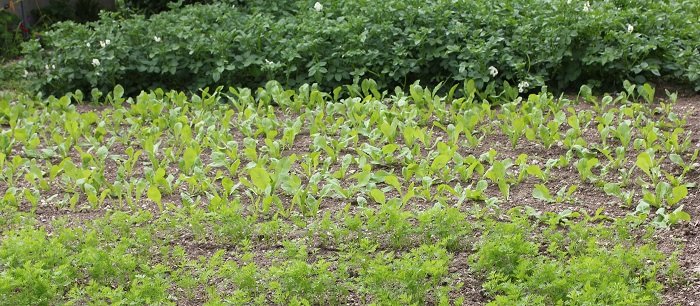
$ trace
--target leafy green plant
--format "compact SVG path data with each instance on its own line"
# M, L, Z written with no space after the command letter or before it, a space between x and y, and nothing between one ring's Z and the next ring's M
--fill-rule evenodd
M598 159L594 157L590 158L583 157L576 162L576 169L578 170L580 177L583 181L596 181L596 176L593 172L593 169L601 164Z
M675 0L663 2L647 0L631 3L607 2L595 3L584 15L580 6L558 1L541 3L530 0L510 0L507 5L485 1L457 2L402 2L397 0L367 5L361 2L329 1L318 11L311 2L290 0L274 5L261 1L245 1L245 5L224 1L206 5L189 5L146 17L140 15L126 16L122 13L106 13L94 24L61 23L43 35L42 43L32 40L23 46L27 71L36 75L34 87L48 94L62 94L79 88L86 92L93 87L106 91L121 83L126 88L161 87L197 90L208 86L229 85L261 86L273 78L294 86L315 82L333 88L356 81L357 96L381 96L381 91L398 84L407 89L416 79L434 84L447 80L454 82L473 80L474 87L483 90L471 92L480 99L513 101L520 92L546 84L564 88L591 80L598 85L620 85L624 79L640 83L663 76L699 88L697 49L698 25L687 21L677 10L697 11L698 4ZM412 90L410 95L415 103L435 106L443 102L433 99L434 91ZM150 10L162 10L162 0L132 5ZM639 86L637 90L645 100L655 94L650 86ZM374 78L377 84L359 83L360 78ZM632 33L625 25L635 19ZM435 107L429 112L440 113L442 108ZM541 133L547 139L555 134ZM433 28L446 29L438 34ZM464 97L472 96L465 89ZM519 50L531 50L526 55ZM184 4L196 1L179 1Z
M673 207L684 199L688 194L688 190L685 185L681 185L673 187L668 183L664 182L659 182L656 186L653 193L647 190L644 191L642 200L640 200L640 206L637 207L638 211L642 209L641 207L653 207L658 208L666 206Z
M488 279L483 286L493 299L489 305L507 305L521 303L540 305L572 302L601 303L622 303L622 301L633 301L641 303L658 303L661 286L655 278L664 261L665 255L649 245L644 245L634 248L618 244L609 248L597 245L591 246L584 237L591 239L606 239L606 229L586 227L582 224L574 224L572 230L565 234L554 232L545 238L550 244L546 251L554 257L538 252L538 245L530 239L528 227L523 227L523 220L516 221L496 225L493 231L483 238L481 247L474 256L476 271L486 274Z
M559 189L555 195L552 195L549 190L545 185L541 184L536 184L531 195L535 198L546 202L553 203L572 202L576 200L571 196L576 192L577 187L576 185L567 186L563 186Z
M507 172L510 167L512 167L513 163L510 159L505 159L507 160L499 161L497 160L493 162L490 168L484 173L484 177L489 179L497 185L502 195L506 200L509 199L510 193L511 182L512 180Z
M663 159L655 159L653 153L647 152L649 151L645 151L640 153L637 157L635 164L638 168L644 172L651 181L651 185L657 185L662 175L660 165Z
M634 199L635 192L632 190L622 190L621 184L615 183L605 183L603 188L605 193L609 195L617 197L621 201L623 205L628 207L631 206Z

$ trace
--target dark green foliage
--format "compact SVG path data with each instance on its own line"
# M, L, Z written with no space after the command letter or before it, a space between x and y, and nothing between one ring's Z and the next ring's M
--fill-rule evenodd
M561 89L584 82L609 85L617 84L626 79L642 82L659 76L700 89L700 23L688 21L688 17L700 11L700 3L693 1L592 1L590 11L584 11L584 2L517 0L504 2L482 1L324 1L322 10L316 11L311 1L292 1L271 5L266 1L253 1L241 6L231 2L189 6L144 18L138 15L125 20L116 20L106 14L98 23L87 25L64 23L45 35L42 45L35 41L25 46L28 70L39 73L36 86L46 92L59 93L80 88L98 87L106 90L118 83L136 89L155 86L193 89L216 84L257 86L272 78L290 86L296 86L308 82L318 82L330 87L368 77L376 79L381 89L393 85L407 85L418 79L424 82L475 80L478 87L492 81L514 84L525 81L532 86L552 84ZM106 48L100 48L99 41L108 39L113 43ZM489 72L490 65L500 72L494 78ZM45 71L45 64L55 64L58 69ZM92 65L93 59L99 59L101 66Z
M100 4L95 0L78 0L74 1L66 0L51 0L47 6L31 11L37 21L34 26L39 27L47 27L55 23L63 21L72 21L82 23L99 20L99 13L102 8Z
M20 32L19 24L20 20L17 16L7 11L0 11L0 60L18 56L21 50L20 45L22 41L21 30Z

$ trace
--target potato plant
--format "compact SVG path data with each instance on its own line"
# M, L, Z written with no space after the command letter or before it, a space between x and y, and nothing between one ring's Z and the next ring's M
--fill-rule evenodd
M75 89L88 90L94 87L106 91L121 83L132 94L146 88L195 89L229 84L255 88L272 79L294 86L316 82L330 89L365 78L375 78L379 89L390 89L397 85L407 88L415 79L430 85L445 81L456 82L472 79L483 95L489 96L496 87L505 88L509 98L546 84L558 89L571 89L586 83L613 89L628 79L640 90L631 98L650 101L655 93L640 85L645 82L663 79L700 91L700 22L700 4L696 1L681 0L653 1L514 0L502 1L387 0L379 2L330 0L315 2L306 0L266 1L220 0L208 5L191 5L146 17L142 15L126 16L105 12L97 22L86 24L60 23L42 36L23 45L25 74L33 81L34 88L48 94L62 95ZM557 141L549 131L562 121L555 121L548 126L531 126L530 137L541 137L548 144ZM510 137L523 136L523 119L513 118L517 128ZM357 91L366 94L367 85Z

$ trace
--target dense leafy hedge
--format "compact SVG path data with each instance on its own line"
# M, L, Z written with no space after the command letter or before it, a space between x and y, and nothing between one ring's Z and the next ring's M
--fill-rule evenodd
M590 1L562 0L512 0L506 1L426 0L356 1L328 0L318 4L305 0L273 2L250 0L245 7L224 3L190 6L147 17L139 16L120 21L105 13L99 22L88 24L62 23L44 35L42 42L34 41L25 45L27 70L37 75L37 87L47 92L58 93L80 88L97 87L107 89L119 84L138 89L154 86L173 88L194 88L219 84L256 86L271 78L292 86L315 81L330 86L346 83L360 77L370 77L378 80L380 86L404 85L418 79L428 82L474 79L480 85L493 80L532 86L548 84L561 88L581 83L614 84L626 79L642 82L660 76L700 89L700 2L676 0L661 1L641 0Z

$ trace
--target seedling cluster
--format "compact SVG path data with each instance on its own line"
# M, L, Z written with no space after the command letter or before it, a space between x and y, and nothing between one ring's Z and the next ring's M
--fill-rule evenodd
M411 85L409 93L380 91L371 79L325 92L310 84L291 91L272 81L257 89L221 87L191 95L158 89L127 98L121 85L106 94L93 89L89 99L102 106L87 106L82 91L43 100L0 97L0 197L0 299L10 304L105 303L166 304L192 303L227 304L334 304L358 301L362 303L439 304L492 301L494 305L517 303L550 305L555 303L658 304L663 286L682 277L674 256L657 250L646 238L656 231L691 220L683 208L696 183L698 153L683 116L674 112L675 94L657 102L649 86L631 86L615 96L594 97L585 86L578 97L554 96L545 89L530 95L478 93L472 81L447 89Z

